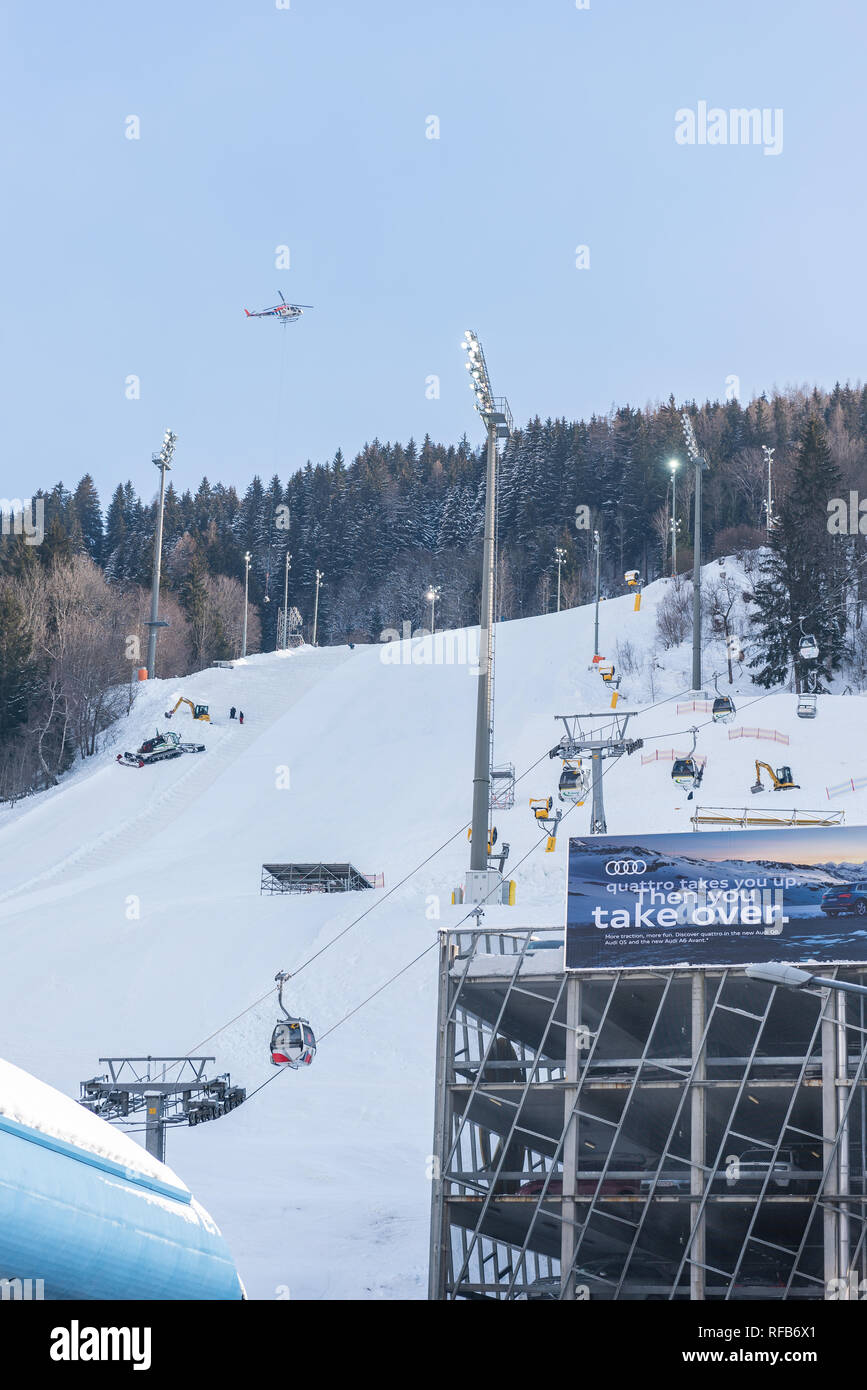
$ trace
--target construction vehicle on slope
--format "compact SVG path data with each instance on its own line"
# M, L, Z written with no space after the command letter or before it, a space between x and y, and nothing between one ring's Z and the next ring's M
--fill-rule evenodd
M753 794L762 792L764 788L761 778L761 769L765 770L771 780L774 791L800 789L798 784L794 783L791 768L785 765L778 768L775 772L767 763L756 760L755 764L756 772L756 782L750 787Z
M171 710L164 712L164 717L169 720L177 710L181 704L185 704L189 706L193 719L210 722L209 706L204 704L195 703L188 698L181 696Z
M205 744L183 743L179 735L173 731L162 733L155 731L154 737L144 741L135 753L127 752L117 755L117 762L122 765L140 768L160 761L179 757L186 753L197 753L205 751Z

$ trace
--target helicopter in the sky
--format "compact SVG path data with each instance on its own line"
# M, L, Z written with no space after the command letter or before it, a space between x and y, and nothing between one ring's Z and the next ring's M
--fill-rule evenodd
M245 308L244 312L247 317L256 317L273 316L285 323L293 322L302 316L303 310L315 306L292 304L287 302L281 291L280 295L281 303L261 311L250 311Z

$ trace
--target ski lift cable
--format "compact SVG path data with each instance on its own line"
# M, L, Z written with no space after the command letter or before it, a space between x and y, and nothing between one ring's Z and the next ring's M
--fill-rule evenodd
M317 1038L319 1043L332 1034L428 954L439 946L439 942L435 940L404 965ZM547 841L548 837L546 833L516 862L513 868L518 868ZM276 1072L246 1096L247 1102L274 1080L280 1073ZM468 912L451 930L456 931L473 916L476 909L484 904L477 904L473 911ZM561 823L578 808L574 805L561 816ZM604 768L601 775L603 779L614 764L612 760L608 768ZM497 890L492 888L491 893Z
M457 838L465 832L471 823L467 822L463 825L381 897L351 922L340 932L300 965L297 970L291 973L293 978L344 936L385 901ZM273 986L243 1009L236 1015L192 1047L185 1056L190 1056L261 1004L275 993ZM549 758L547 750L515 780L516 784L528 777L538 766ZM676 699L687 691L683 690L660 700L640 712L644 713ZM547 836L543 836L513 867L517 868L541 844L547 841ZM602 777L606 776L613 763L602 769ZM574 805L562 816L563 820L576 809ZM457 925L461 925L472 914L468 914Z
M471 823L467 821L392 887L332 938L289 974L293 979L305 968L328 950L364 919L374 911L449 845L469 828ZM185 1057L192 1055L218 1035L276 992L272 987L216 1030L189 1049ZM549 758L547 750L515 780L516 784L528 776L542 763Z

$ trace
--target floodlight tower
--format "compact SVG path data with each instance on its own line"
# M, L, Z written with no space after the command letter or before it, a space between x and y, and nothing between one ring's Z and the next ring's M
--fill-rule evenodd
M493 607L494 601L497 443L499 438L508 439L512 430L512 418L505 398L494 398L482 347L475 333L467 330L461 347L468 353L466 368L470 374L476 409L485 423L487 434L486 492L480 621L479 670L478 679L470 870L488 872L488 827L490 807L490 750L492 718ZM478 901L487 897L487 887L477 899L471 880L467 880L467 901Z
M160 621L158 616L165 491L165 473L171 470L171 463L177 436L167 428L160 452L152 457L153 464L160 469L160 489L154 547L150 620L148 624L149 630L147 664L148 679L153 679L155 675L155 660L158 629L169 625L164 621Z
M281 645L284 650L288 647L288 580L292 557L287 547L285 562L284 585L283 627L282 630L282 641Z
M670 525L672 541L672 577L676 577L677 569L677 528L676 505L676 473L680 461L676 458L672 458L668 464L672 481L672 512Z
M772 491L772 459L775 449L763 444L762 449L767 465L768 482L767 487L767 498L763 505L766 512L766 529L769 533L773 528L776 522L773 510L774 501Z
M247 630L248 608L249 575L251 563L251 554L248 550L244 555L245 571L244 606L243 615L242 648L242 659L246 658L247 650Z
M431 607L431 634L433 635L435 631L435 604L441 594L441 586L437 586L430 584L424 595Z
M562 565L566 558L566 549L559 547L555 547L555 559L557 566L557 607L556 611L560 613L561 587L561 571Z
M601 548L599 530L593 530L593 543L595 555L595 601L594 624L594 658L599 657L599 613L600 591L600 570Z
M317 644L318 620L319 596L321 586L324 580L324 573L317 568L315 575L316 588L315 589L315 602L312 644L315 648Z
M691 419L684 409L681 417L686 448L695 470L693 602L692 689L697 692L701 689L701 553L702 529L702 474L708 467L708 462L698 448Z

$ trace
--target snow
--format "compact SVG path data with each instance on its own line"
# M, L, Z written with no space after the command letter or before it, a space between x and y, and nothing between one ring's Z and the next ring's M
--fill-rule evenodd
M0 1116L77 1149L92 1153L126 1169L131 1176L141 1175L175 1187L186 1193L187 1187L168 1167L152 1157L129 1137L85 1109L75 1101L20 1068L0 1059Z
M471 634L457 634L449 649L465 660L430 662L430 638L384 647L307 649L255 657L231 669L212 668L182 681L149 682L103 752L74 770L57 789L0 811L0 922L4 959L0 991L6 1057L73 1097L105 1056L203 1052L249 1092L268 1083L242 1107L214 1123L168 1130L168 1161L218 1221L251 1298L393 1299L425 1297L429 1218L438 927L458 925L468 911L449 904L467 866L476 688ZM792 693L763 694L744 674L734 687L738 726L776 728L790 737L790 746L737 739L699 714L675 712L691 680L688 645L657 655L653 700L645 691L663 581L646 588L636 615L631 592L600 607L601 654L616 661L615 640L630 641L645 668L620 686L620 711L653 705L630 722L628 733L662 749L689 747L688 726L701 724L697 753L708 758L704 784L692 803L670 780L671 763L642 764L639 753L606 764L604 787L609 835L688 831L694 805L823 808L826 786L867 772L862 753L865 697L821 696L818 720L798 721ZM517 906L488 908L485 927L563 926L568 837L589 832L589 805L568 811L553 854L546 854L527 799L555 793L560 764L546 757L563 732L554 714L607 709L611 692L591 670L593 606L497 626L495 760L535 769L518 783L515 808L494 817L517 884ZM347 859L364 872L385 872L385 890L343 895L260 896L262 863ZM357 925L298 974L285 997L323 1039L313 1066L301 1072L274 1072L266 1049L277 1010L272 981L277 970L294 971L366 911ZM139 770L116 765L115 753L136 747L158 726L205 743L207 751ZM801 791L750 796L755 758L791 765ZM194 723L185 707L167 725L163 715L180 693L210 705L214 724ZM835 802L850 826L866 823L867 787ZM344 1017L428 946L423 959L343 1023ZM528 969L554 969L558 953L541 950ZM705 670L725 670L723 648L707 652ZM227 718L232 703L246 712L243 728Z

